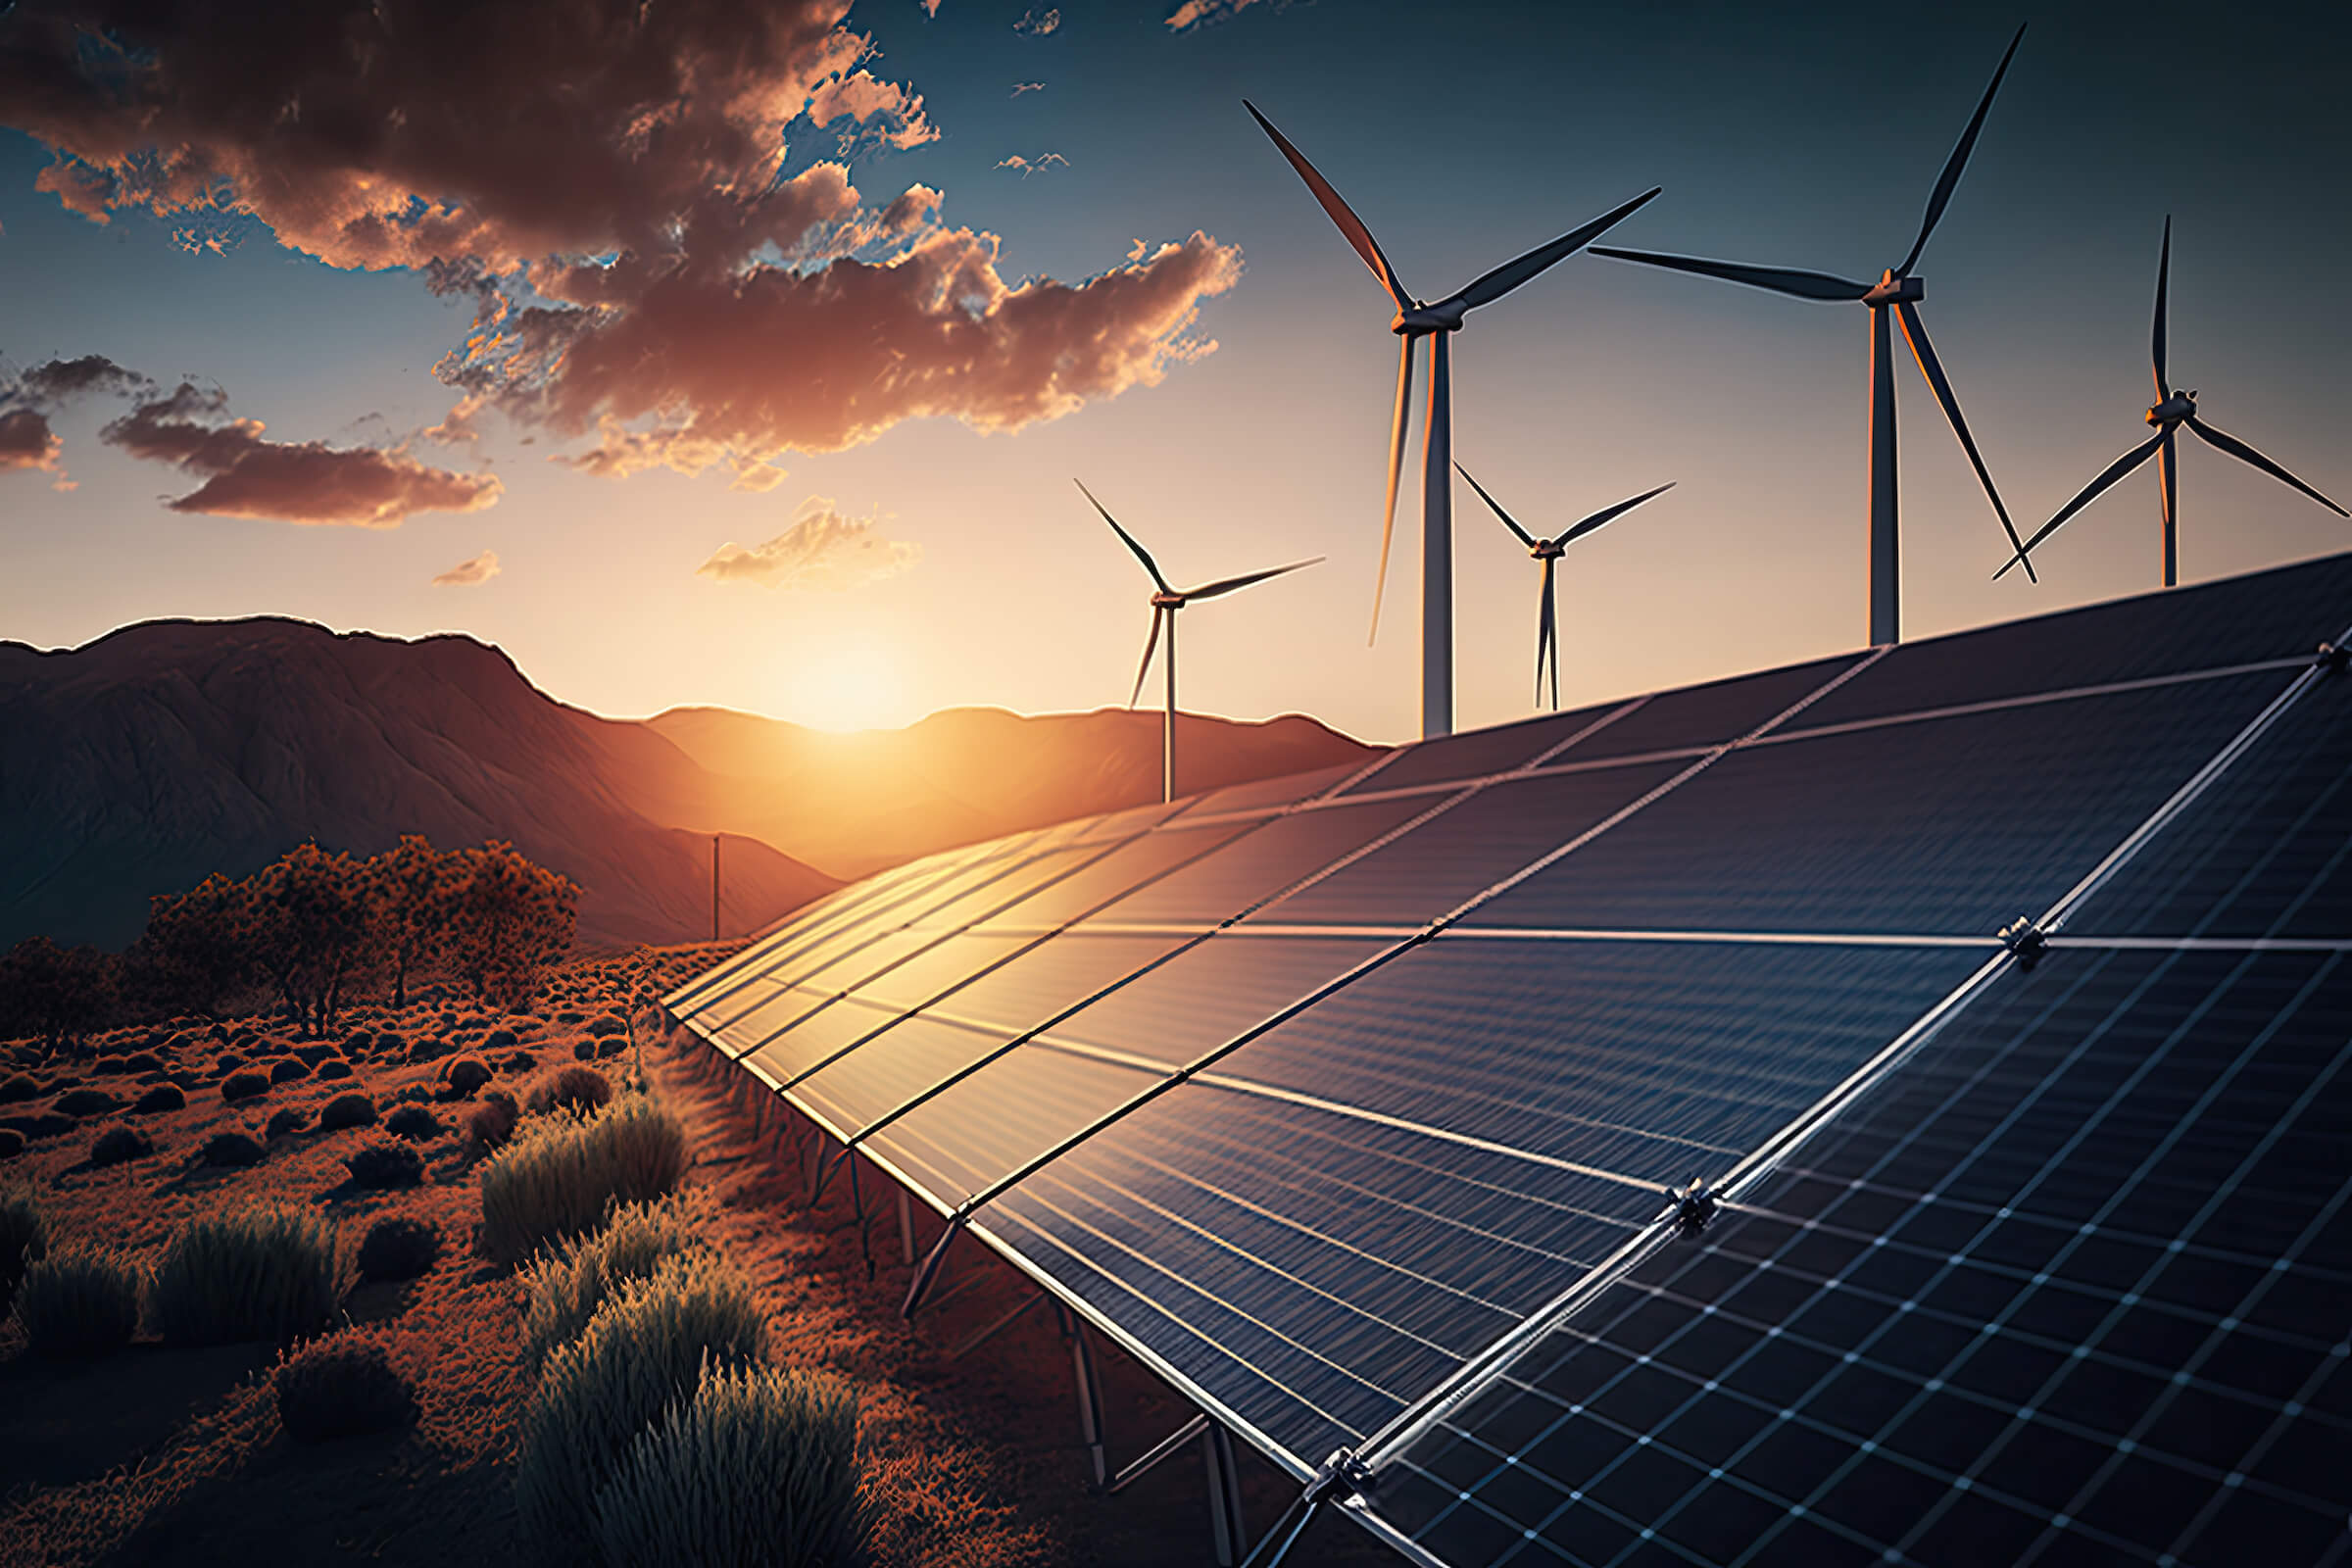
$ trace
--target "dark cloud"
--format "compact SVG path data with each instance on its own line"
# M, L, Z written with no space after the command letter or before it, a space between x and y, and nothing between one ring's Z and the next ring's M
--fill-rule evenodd
M104 356L89 355L71 360L51 360L28 369L10 382L0 382L0 407L15 406L53 410L85 396L96 394L129 395L152 386L148 378L122 367Z
M845 517L829 498L810 496L803 503L790 528L758 546L744 547L729 541L696 570L720 581L742 581L782 589L810 588L844 590L892 576L912 566L922 556L919 545L887 539L879 533L877 519Z
M330 447L320 442L281 443L266 440L262 421L229 416L225 393L182 382L169 395L148 400L104 427L100 438L136 458L172 464L205 479L195 491L169 502L172 511L262 518L308 524L393 527L417 511L478 511L494 504L502 488L496 476L459 473L422 465L398 448Z
M28 407L0 412L0 473L35 470L61 472L62 440L52 431L44 415Z
M0 12L0 122L29 131L61 154L36 183L95 221L132 206L190 220L233 213L338 268L413 267L435 292L475 300L468 339L439 368L465 399L431 437L460 440L481 411L594 444L565 458L587 472L620 476L650 466L728 469L739 486L763 488L784 452L847 447L908 417L952 416L985 430L1015 428L1158 379L1166 368L1214 348L1190 334L1200 303L1239 277L1240 252L1200 235L1078 283L1001 276L994 234L941 225L942 193L920 183L869 208L838 161L785 172L785 132L814 129L906 148L935 137L918 93L873 74L870 40L843 25L848 0L321 0L301 6L227 0L20 0ZM1051 31L1059 14L1040 9L1023 20L1027 31ZM243 422L229 421L201 444L223 451ZM225 467L197 496L233 488Z

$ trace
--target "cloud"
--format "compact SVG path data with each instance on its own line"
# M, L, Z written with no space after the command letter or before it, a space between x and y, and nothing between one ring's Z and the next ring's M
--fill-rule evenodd
M1046 36L1056 30L1061 25L1061 12L1057 9L1041 10L1032 8L1013 24L1013 30L1031 36Z
M925 184L869 207L839 159L787 168L787 143L832 134L887 151L935 139L919 91L876 74L871 39L844 25L849 0L665 0L659 5L572 0L317 0L292 12L200 0L0 0L0 122L26 130L60 155L34 182L94 222L124 209L154 210L177 223L229 220L340 269L413 268L429 289L475 301L466 338L436 367L460 402L428 439L459 444L493 411L518 427L516 439L563 441L575 467L615 478L658 466L693 472L718 466L756 489L788 451L828 451L872 439L904 418L951 416L982 430L1014 429L1144 384L1215 347L1191 333L1200 304L1240 277L1241 252L1200 235L1079 281L1003 276L996 234L942 222L943 195ZM481 506L495 483L410 465L384 498L397 509L402 489ZM1051 9L1023 18L1032 33L1059 25Z
M478 445L482 434L478 420L487 399L481 393L467 393L459 400L439 423L427 427L420 432L421 438L445 445Z
M433 586L466 587L480 585L499 574L501 569L498 556L495 551L485 550L478 555L434 576L431 580Z
M1058 153L1048 152L1033 161L1018 155L1012 155L1002 161L995 167L999 169L1013 169L1019 171L1024 178L1033 173L1054 167L1068 168L1068 160Z
M942 0L917 0L918 4L928 18L935 18Z
M1186 0L1165 19L1165 25L1172 30L1183 31L1223 23L1244 10L1261 2L1261 0Z
M791 527L764 543L747 548L728 541L696 570L720 581L750 582L773 589L808 588L843 591L893 576L912 566L922 556L919 545L888 540L878 533L878 518L848 518L836 511L830 498L810 496L803 503Z
M1042 91L1046 85L1041 81L1029 81L1014 83L1009 97L1016 98L1030 92Z
M45 416L34 409L21 408L0 413L0 473L39 470L62 474L61 457L63 446L62 439L53 432Z
M144 401L101 430L101 439L137 458L173 465L205 479L195 491L167 503L175 512L283 520L303 524L391 527L421 511L474 512L495 504L502 487L496 476L459 473L424 466L398 448L332 448L321 442L282 443L264 440L262 421L228 416L226 393L182 382L172 393Z

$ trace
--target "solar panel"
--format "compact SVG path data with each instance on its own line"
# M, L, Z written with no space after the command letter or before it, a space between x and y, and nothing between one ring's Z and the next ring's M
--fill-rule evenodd
M1370 760L956 851L836 897L669 1001L673 1009L1303 1481L1341 1448L1371 1467L1348 1513L1422 1564L2318 1562L2352 1551L2343 1452L2352 1431L2352 1183L2332 1142L2352 1119L2352 677L2311 673L2311 647L2352 621L2352 555L2235 580L1454 736ZM1736 1197L1692 1239L1668 1241L1666 1184L1736 1175ZM1996 928L2057 909L2055 934L2006 959Z

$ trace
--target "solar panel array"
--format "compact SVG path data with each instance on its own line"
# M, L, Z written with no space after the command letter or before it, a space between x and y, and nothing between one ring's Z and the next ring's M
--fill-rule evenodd
M2322 1141L2352 1107L2336 1077L2352 1031L2342 860L2352 837L2346 688L2312 672L2312 648L2352 622L2352 556L1637 700L1404 748L1365 767L1246 786L947 853L839 892L667 1001L673 1016L1073 1306L1303 1482L1343 1449L1371 1469L1348 1513L1426 1563L2221 1560L2251 1520L2342 1550L2346 1416L2346 1171ZM1734 1177L1736 1199L1697 1240L1665 1242L1663 1185ZM2031 973L2006 957L1995 931L2022 914L2059 925Z

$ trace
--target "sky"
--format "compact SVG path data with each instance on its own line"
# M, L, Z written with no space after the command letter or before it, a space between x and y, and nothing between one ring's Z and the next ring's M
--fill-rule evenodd
M2347 25L2329 7L1411 4L1368 0L860 0L311 2L0 0L0 636L52 649L151 617L283 614L404 637L459 630L500 645L551 695L616 716L713 703L835 729L902 724L948 706L1078 710L1126 701L1149 623L1149 582L1071 482L1081 477L1182 586L1320 555L1325 563L1186 613L1182 706L1249 718L1301 710L1369 740L1417 730L1417 501L1408 477L1380 640L1367 647L1396 357L1388 300L1241 105L1251 98L1350 200L1412 290L1431 299L1656 184L1665 190L1608 242L1874 277L1907 250L1932 183L2017 24L2031 24L1961 186L1918 268L1936 346L2013 515L2031 528L2146 431L2149 311L2161 225L2174 219L2172 368L2210 420L2351 503ZM1867 314L1579 255L1473 316L1453 346L1456 458L1539 534L1671 479L1677 488L1570 548L1561 567L1561 696L1568 706L1820 656L1864 642ZM2136 473L2035 553L2043 581L1988 580L2009 552L1960 451L1908 361L1899 366L1904 635L1919 637L2149 589L2161 580L2155 473ZM1497 723L1532 710L1538 569L1465 486L1455 496L1457 722ZM2212 450L2182 441L2182 572L2188 582L2352 548L2352 524Z

